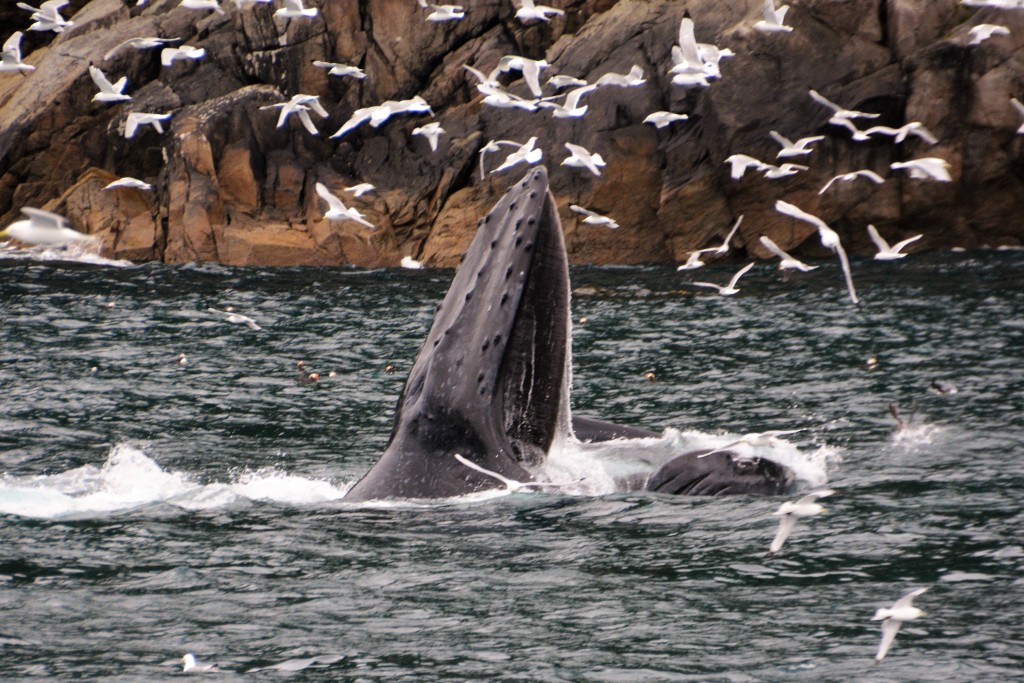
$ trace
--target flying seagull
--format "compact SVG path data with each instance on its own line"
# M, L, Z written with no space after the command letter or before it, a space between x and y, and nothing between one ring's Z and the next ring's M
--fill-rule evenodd
M85 234L69 228L64 217L47 211L28 207L24 207L20 210L29 218L13 222L0 232L0 239L14 239L20 242L34 246L46 246L53 247L62 246L84 240L94 240L95 236Z
M869 224L867 228L870 238L879 250L874 256L874 260L894 260L904 258L907 254L900 253L903 248L909 244L923 237L923 235L919 234L901 241L891 246L881 237L874 225Z
M613 219L575 204L570 204L569 209L584 216L581 222L593 225L607 225L610 229L615 229L619 228L619 224Z
M777 158L793 157L807 155L814 151L808 146L824 139L824 136L813 136L801 138L795 142L783 136L776 131L773 130L768 133L782 148L777 154Z
M912 602L914 598L926 592L929 588L923 587L914 590L899 599L888 608L878 608L871 621L882 621L882 636L875 659L876 663L881 662L890 648L903 622L914 620L926 614L924 611L913 606Z
M852 181L860 177L866 178L877 184L881 184L885 182L881 176L870 170L864 169L838 175L830 179L821 189L818 193L820 195L826 191L836 182L847 182Z
M797 259L781 249L776 243L766 236L761 236L759 240L767 249L780 258L780 262L778 268L781 270L798 270L802 272L807 272L816 268L819 266L810 266Z
M797 519L817 515L824 512L825 508L815 501L819 498L834 494L833 490L825 489L812 492L793 502L784 502L773 515L780 516L779 529L769 548L769 554L775 554L782 546L795 527Z
M243 324L252 330L261 330L262 328L250 317L237 313L232 310L221 310L210 307L208 307L207 311L217 314L225 316L225 321L234 324Z
M345 206L341 199L331 193L323 183L317 182L315 188L317 193L328 205L328 211L324 214L323 218L329 220L353 220L363 225L372 229L377 228L373 224L367 221L357 209Z
M847 256L837 233L818 217L808 213L789 203L779 200L775 204L776 211L809 223L817 228L822 245L837 254L843 271L851 301L859 307L859 302L855 290Z
M776 9L774 0L764 0L762 8L762 13L763 19L755 23L753 27L756 30L767 33L778 32L791 32L794 28L784 24L786 14L789 8L788 4L777 8Z
M716 289L721 296L730 296L734 295L740 291L736 286L740 278L750 270L754 266L754 262L751 262L737 272L731 279L727 285L721 286L714 283L702 282L693 282L692 285Z

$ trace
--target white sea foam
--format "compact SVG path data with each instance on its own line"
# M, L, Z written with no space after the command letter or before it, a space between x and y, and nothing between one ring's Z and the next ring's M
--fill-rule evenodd
M596 443L587 443L569 440L560 447L553 449L541 476L550 482L564 486L566 492L582 495L600 495L616 492L625 479L638 488L643 480L672 458L687 451L721 448L734 443L741 438L740 434L712 434L696 431L680 431L669 427L660 437L637 439L619 439ZM743 447L746 457L759 456L793 469L798 482L811 486L820 486L828 482L828 467L841 461L839 450L829 446L817 446L803 451L791 442L778 439L772 446Z
M347 491L347 485L335 486L329 482L292 475L271 469L245 473L232 482L201 484L187 473L166 471L137 447L122 444L114 447L101 467L88 465L57 474L26 477L0 476L0 513L46 519L89 518L106 516L156 504L167 504L190 510L218 508L241 501L265 501L288 505L308 505L341 499Z

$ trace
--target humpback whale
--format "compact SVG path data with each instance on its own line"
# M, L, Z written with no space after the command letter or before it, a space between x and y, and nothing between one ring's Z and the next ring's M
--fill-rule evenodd
M533 482L552 449L573 439L588 441L643 439L660 436L654 432L569 414L571 321L568 261L555 201L549 190L547 169L540 165L511 187L483 219L421 346L400 397L390 440L380 459L345 495L346 502L396 498L436 498L453 497L496 488L501 484L490 472L515 482ZM622 486L673 494L716 495L731 493L781 494L794 482L791 470L764 458L739 458L729 451L682 453L663 463L653 474ZM464 459L479 467L466 467Z

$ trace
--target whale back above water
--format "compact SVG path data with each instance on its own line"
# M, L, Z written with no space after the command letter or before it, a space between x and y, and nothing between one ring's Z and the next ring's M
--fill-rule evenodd
M421 346L400 397L391 438L381 458L345 497L349 501L401 498L437 498L461 496L502 486L497 478L462 463L456 454L483 469L515 482L531 482L554 446L574 437L587 441L651 438L656 433L586 418L571 419L569 406L571 321L568 262L560 220L549 188L547 170L540 165L511 187L483 219ZM780 493L793 482L790 470L766 459L738 460L725 450L700 459L699 452L683 453L669 460L653 475L625 486L678 494Z

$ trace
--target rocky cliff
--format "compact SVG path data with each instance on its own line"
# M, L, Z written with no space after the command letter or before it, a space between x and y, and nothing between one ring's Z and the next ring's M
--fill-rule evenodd
M467 2L464 20L433 23L415 0L311 1L315 18L275 17L276 4L223 5L223 13L179 8L179 1L78 0L62 10L74 23L61 34L27 32L21 49L33 73L0 73L0 225L12 221L24 205L62 212L81 231L102 235L105 255L130 259L272 265L317 264L395 265L406 254L438 266L452 266L472 236L476 220L526 167L479 177L479 153L488 140L538 140L561 212L573 263L682 262L689 250L719 243L737 215L746 215L734 245L756 256L768 256L756 239L764 233L795 254L821 254L814 228L773 210L781 198L829 221L854 253L869 253L868 222L890 239L924 232L915 249L1024 243L1024 135L1010 97L1024 98L1024 10L964 9L952 0L792 0L787 19L791 33L763 33L752 28L761 15L761 0L550 0L565 14L523 24L510 0ZM467 64L488 74L505 54L547 60L541 82L558 73L594 81L603 74L641 67L647 82L638 87L601 87L583 98L589 109L583 118L554 118L549 111L486 106ZM671 84L671 53L685 9L694 19L696 39L736 53L721 61L721 78L700 89ZM775 180L751 172L734 181L724 160L737 153L776 163L772 129L789 137L824 136L809 156L789 159L810 169ZM880 115L862 125L898 126L918 120L939 139L935 145L913 135L898 144L885 135L858 142L807 94L811 88L850 108ZM365 124L338 138L330 137L357 109L419 95L429 103L435 115L395 115L378 127ZM132 37L172 37L205 51L204 57L161 66L159 49L114 48ZM312 136L294 115L277 128L279 109L260 109L299 94L316 95L330 117L309 113L320 134ZM890 169L891 162L934 156L949 161L952 183L920 180ZM352 221L327 221L314 185L323 183L378 227L372 231ZM131 102L97 103L89 66L98 66L113 80L125 76ZM607 164L600 175L562 165L567 141L601 154ZM131 112L170 113L164 134L143 125L130 140L123 135ZM886 182L839 182L824 195L817 192L834 175L860 169L876 170ZM585 224L567 205L578 204L614 217L621 228ZM1011 32L970 46L969 29L981 23L1004 24ZM28 12L6 8L0 15L5 34L28 28ZM690 119L659 129L642 120L658 109L687 114ZM330 75L314 59L360 66L364 80ZM436 152L413 130L432 119L445 129ZM101 188L121 175L152 182L155 191ZM510 92L530 97L519 71L498 76ZM377 190L356 199L341 189L364 181ZM488 170L495 168L511 148L484 158Z

